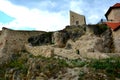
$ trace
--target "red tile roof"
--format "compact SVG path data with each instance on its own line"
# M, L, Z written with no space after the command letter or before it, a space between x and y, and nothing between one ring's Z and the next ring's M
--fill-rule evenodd
M106 25L108 26L114 30L116 30L119 26L120 28L120 22L107 22L104 24L108 24Z
M107 15L111 12L112 9L116 8L120 8L120 3L116 3L115 5L111 6L108 10L105 15L107 19Z
M116 3L116 4L111 7L120 7L120 3Z

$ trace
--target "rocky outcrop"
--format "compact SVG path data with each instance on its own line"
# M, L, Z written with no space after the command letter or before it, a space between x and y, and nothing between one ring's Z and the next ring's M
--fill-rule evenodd
M55 45L56 46L60 48L62 48L66 46L66 43L69 38L69 34L65 31L60 31L58 32L54 32L52 39L52 41Z
M15 58L7 64L9 64L9 66L5 65L4 65L3 69L5 68L4 73L2 74L0 74L0 78L2 80L30 80L52 80L56 79L56 80L60 79L60 78L64 80L68 79L73 80L77 80L79 77L79 73L80 69L78 68L70 68L66 66L68 66L66 60L61 59L57 58L47 58L39 56L40 57L36 57L28 53L27 54L24 50L24 52L20 52L19 55L14 55ZM0 65L0 69L1 71L1 66L3 66L3 65ZM4 76L1 77L1 75L2 75Z
M116 77L119 76L119 66L118 66L114 65L115 67L108 67L112 64L117 63L119 64L119 60L109 60L112 59L110 57L120 58L120 54L119 53L115 54L111 55L112 54L111 52L117 51L119 52L119 33L117 37L117 34L112 35L112 30L108 29L102 33L96 34L93 32L88 33L87 31L85 34L85 27L77 26L67 26L66 28L60 31L52 32L54 33L40 32L35 33L33 32L25 32L15 31L7 29L5 29L1 32L0 45L0 80L60 80L78 80L78 79L82 80L86 80L90 78L94 80L99 79L103 80L106 79L111 79L115 80L115 76ZM105 67L103 66L104 61L100 61L100 62L102 66L100 66L96 62L95 66L90 66L95 64L91 62L93 62L98 59L102 59L111 64L105 66L109 66L106 68L101 70L101 68L101 67ZM111 68L113 72L115 72L114 78L108 75L108 74L111 70ZM100 69L97 70L93 67L100 68ZM8 60L9 57L9 62ZM4 61L7 60L6 62Z
M115 73L114 77L112 75L112 77L108 75L109 72L106 73L105 71L107 70L103 69L96 69L99 68L104 67L103 64L99 64L102 65L101 67L97 64L100 63L104 63L109 61L112 62L108 64L112 65L110 64L112 63L116 63L116 61L107 59L102 59L105 61L96 60L94 58L93 62L91 59L80 59L82 58L74 59L69 59L57 56L51 57L52 58L47 58L40 56L35 56L25 51L22 51L17 54L12 55L12 60L7 63L3 65L0 65L0 79L3 80L60 80L80 80L78 79L85 80L89 80L91 77L94 80L99 79L103 80L105 79L109 80L111 78L115 78L115 76L118 71ZM113 70L115 68L111 68L110 66L110 71L111 69ZM91 56L91 54L90 52L88 56ZM93 66L92 68L92 65L95 65ZM93 68L94 66L96 67L94 68ZM119 74L119 73L117 74L118 76ZM117 70L116 68L115 70Z
M35 56L39 56L50 57L54 56L54 48L49 46L31 46L27 44L26 43L25 47L27 51L28 52L34 55Z
M31 43L32 46L39 46L49 44L53 43L52 42L52 34L54 33L50 32L46 32L46 33L36 36L33 36L28 39L28 42Z
M98 52L100 51L96 49L95 46L97 42L98 41L101 39L93 34L86 34L82 36L80 38L74 42L71 43L71 41L69 42L72 46L73 49L79 50L80 54L83 54L89 52Z
M104 51L102 52L109 53L113 53L114 51L114 44L112 31L109 27L102 35L103 42L102 42L104 49Z
M75 25L73 26L66 26L66 28L60 31L54 32L52 40L54 44L58 47L65 47L68 40L71 39L74 41L78 39L80 37L85 34L85 25L84 27L82 26L78 26L80 25L76 26Z
M89 50L87 47L86 50L88 49L88 53L89 51L92 52L90 51L95 52L108 53L114 52L114 44L113 37L111 29L108 28L107 30L103 31L103 33L99 34L99 37L97 32L95 35L94 28L92 33L92 31L88 33L89 32L85 33L87 34L82 37L81 36L80 41L81 39L85 41L84 42L82 43L81 44L83 47L85 44L83 44L85 42L86 42L86 45L88 45L91 44L89 47ZM92 43L87 43L88 42L90 42ZM86 41L87 38L88 41ZM91 45L91 50L90 48Z
M72 39L74 41L78 39L80 37L85 34L86 26L85 25L83 26L78 25L75 25L71 26L66 26L65 29L62 29L68 32L70 39Z
M110 29L108 29L101 34L103 35L99 35L99 36L94 33L86 33L85 35L84 31L85 31L83 27L80 28L80 26L67 26L64 30L60 31L54 32L52 36L52 42L53 44L45 49L45 46L41 46L41 48L39 45L39 48L31 47L32 48L27 51L31 53L36 54L44 56L48 55L46 54L49 53L51 56L51 52L53 51L49 51L48 50L54 49L53 52L56 55L64 57L70 59L77 59L82 57L91 58L100 59L104 58L108 58L110 57L103 53L109 53L111 52L112 44L113 44L112 37L112 33ZM39 51L40 52L35 52L35 51ZM47 53L44 51L48 51ZM32 50L33 52L30 51ZM101 54L102 53L104 54ZM42 55L43 54L45 55Z
M85 32L85 27L79 26L74 26L76 25L72 26L66 26L66 28L62 30L54 32L49 32L36 36L30 37L28 40L29 43L33 46L40 46L48 44L56 44L54 45L60 48L62 48L66 46L66 41L67 43L68 39L71 39L75 41L77 39L82 36Z

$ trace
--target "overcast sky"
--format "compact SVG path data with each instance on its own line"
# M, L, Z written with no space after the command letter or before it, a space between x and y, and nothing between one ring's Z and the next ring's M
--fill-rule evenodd
M67 25L69 25L69 11L71 10L78 13L82 15L85 15L87 24L94 24L100 21L101 18L105 18L104 15L109 8L111 6L115 4L120 2L119 0L0 0L0 28L1 30L3 26L9 28L17 30L37 30L50 31L54 31L62 29Z

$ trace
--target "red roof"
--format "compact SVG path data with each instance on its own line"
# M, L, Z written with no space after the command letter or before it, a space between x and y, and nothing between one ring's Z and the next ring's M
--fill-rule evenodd
M120 8L120 3L117 3L115 4L109 8L105 15L107 19L107 15L111 12L112 9L116 8Z
M106 22L107 26L108 26L114 30L118 28L119 26L120 28L120 22Z
M120 3L116 3L116 4L111 7L120 7Z

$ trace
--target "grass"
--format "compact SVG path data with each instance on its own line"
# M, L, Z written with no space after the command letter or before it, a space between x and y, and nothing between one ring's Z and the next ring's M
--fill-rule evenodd
M26 64L27 60L26 57L24 58L20 55L22 54L17 53L19 54L12 54L11 56L11 60L7 61L9 62L2 65L0 65L0 80L6 80L7 79L8 80L7 77L5 79L5 74L7 69L15 69L16 71L20 71L20 73L21 73L25 76L26 76L28 68L28 66Z
M23 76L26 76L28 71L29 66L30 66L34 63L35 63L35 67L33 67L33 69L35 68L40 74L41 72L45 74L48 78L53 77L57 77L59 75L59 71L61 71L63 74L66 70L66 68L72 68L76 67L81 68L85 66L89 68L92 68L97 74L97 71L101 71L101 73L103 72L109 77L115 77L120 78L120 59L118 58L111 58L98 60L94 59L95 60L90 60L89 62L81 60L82 59L77 59L71 60L55 58L54 57L48 58L40 56L35 56L30 54L26 54L29 56L27 57L23 56L24 52L23 54L13 54L11 59L12 60L7 63L8 64L0 65L0 80L4 80L4 75L7 69L14 69L15 67L15 70L20 71L21 74L23 74ZM84 71L80 71L79 76L80 77L79 80L81 80L83 76L87 75ZM28 60L28 58L30 58L34 60L33 63L27 64L26 64ZM34 74L36 74L35 72ZM94 72L93 73L94 75Z
M9 66L9 68L17 68L15 69L20 70L23 74L27 74L28 66L24 64L26 64L26 63L24 59L22 60L18 60L20 59L12 61L8 64Z
M107 58L109 59L96 60L92 60L90 64L90 67L95 68L97 70L105 70L105 71L108 76L112 76L120 78L120 59L118 58Z
M85 61L83 61L79 59L73 59L75 60L70 60L68 63L68 67L82 67L86 65L88 63Z

